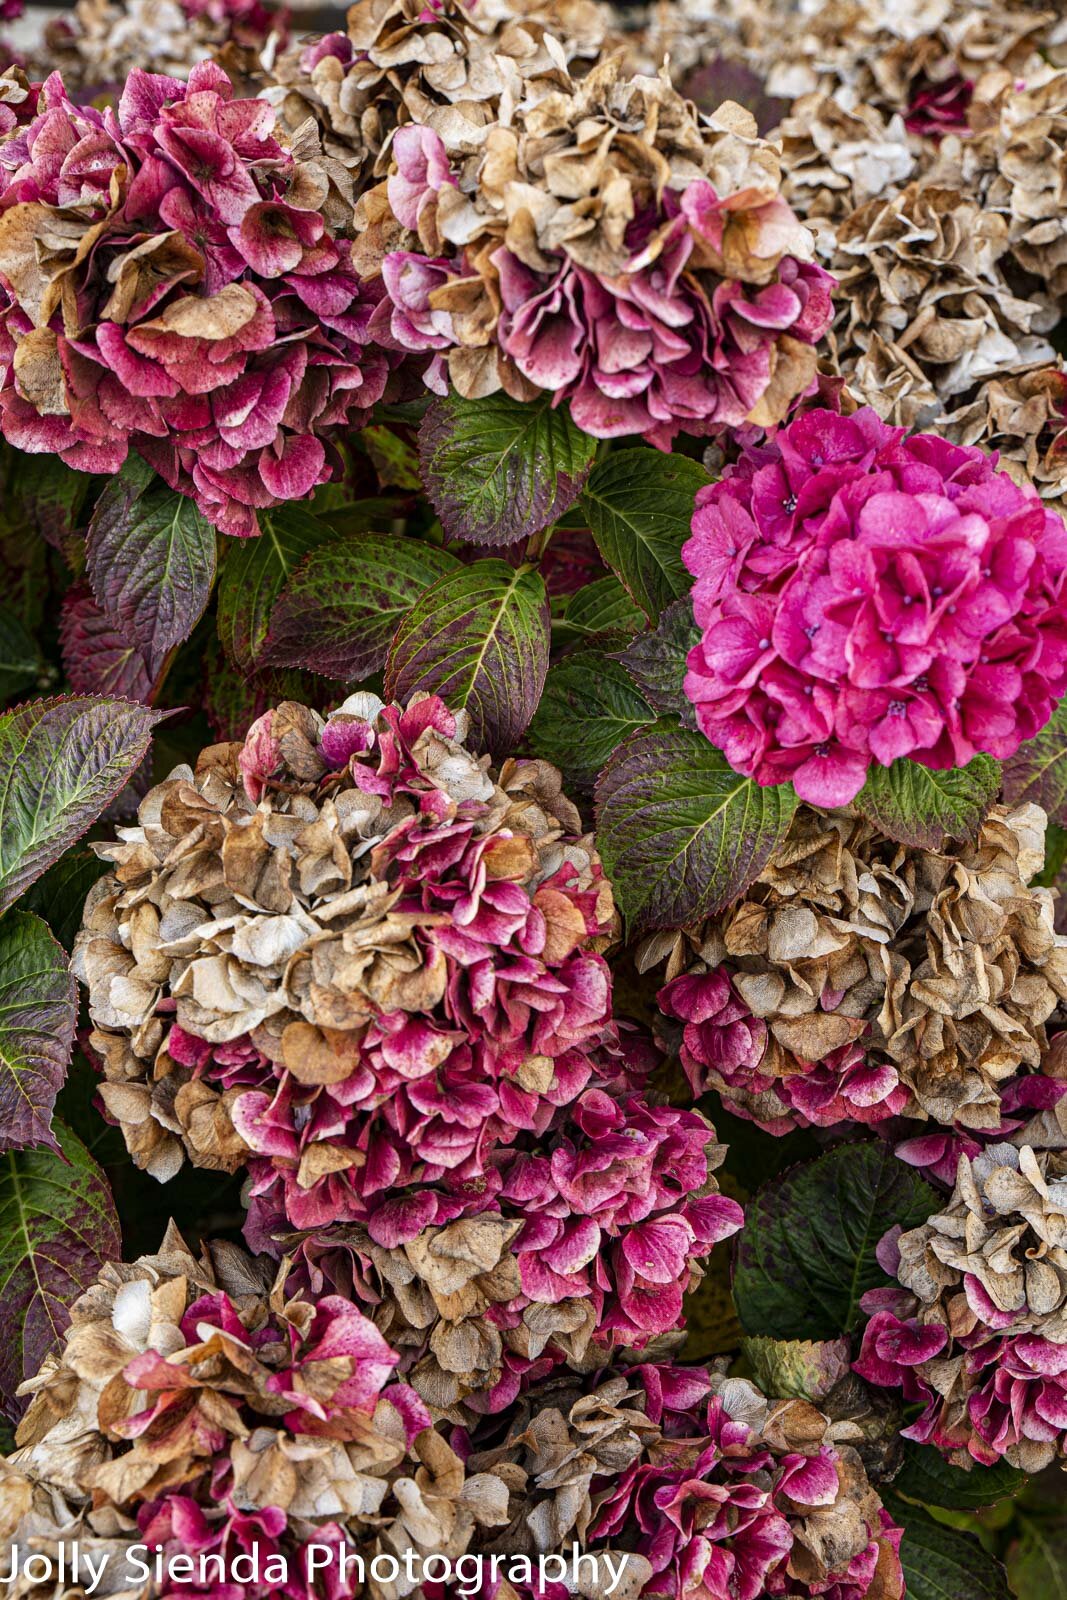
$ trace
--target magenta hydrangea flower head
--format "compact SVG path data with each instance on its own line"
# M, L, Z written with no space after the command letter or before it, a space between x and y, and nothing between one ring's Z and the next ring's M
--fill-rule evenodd
M442 393L450 381L466 396L504 390L522 398L548 390L596 438L638 434L665 448L680 430L703 435L754 420L766 426L781 419L816 377L815 346L831 323L831 276L813 261L813 239L780 194L778 159L747 112L728 104L704 124L663 76L621 80L612 61L574 82L557 68L553 94L526 97L481 137L477 159L462 138L453 149L436 130L400 128L391 147L393 171L366 209L365 253L379 252L387 298L375 316L375 331L386 344L423 358L424 381Z
M368 325L381 290L358 281L347 241L334 237L321 214L325 191L320 173L294 157L275 136L274 112L264 101L238 98L222 69L203 61L184 82L139 71L131 73L117 107L102 112L72 104L57 73L40 88L36 117L0 142L0 431L17 449L58 454L68 465L92 472L114 472L133 447L223 531L243 536L258 532L257 510L308 494L331 475L330 436L357 421L382 396L391 358L371 345ZM56 231L57 248L40 266L33 241Z
M690 653L685 687L701 728L735 767L765 785L792 780L800 796L823 808L844 805L856 796L872 764L888 765L904 755L935 769L963 766L980 750L1005 759L1044 725L1067 686L1067 531L1060 516L996 468L996 458L927 434L908 436L865 409L850 417L815 409L783 428L766 444L744 449L739 462L699 495L684 559L693 579L694 616L703 637Z
M881 1600L897 1600L905 1593L898 1551L902 1535L881 1504L854 1449L839 1440L834 1425L807 1401L766 1399L748 1380L726 1378L721 1371L651 1366L638 1368L649 1416L663 1428L663 1443L629 1466L609 1488L589 1532L646 1558L652 1570L642 1595L672 1600L696 1594L709 1600L760 1600L767 1596L832 1596L834 1600L860 1600L869 1593Z
M457 1221L426 1224L432 1205L387 1205L365 1225L325 1228L300 1242L296 1281L318 1296L333 1286L358 1299L403 1354L402 1373L435 1413L460 1420L500 1411L559 1366L587 1372L608 1362L615 1350L636 1351L685 1327L684 1297L703 1277L703 1263L715 1245L737 1232L743 1221L741 1206L718 1190L715 1173L725 1153L708 1121L693 1111L652 1104L642 1093L592 1089L559 1113L545 1136L495 1151L480 1177L449 1189Z
M295 1291L285 1268L220 1241L195 1258L172 1225L159 1252L126 1264L109 1264L72 1308L72 1322L58 1349L22 1388L30 1402L18 1430L16 1450L3 1464L5 1534L80 1540L107 1557L109 1578L139 1594L128 1549L136 1540L158 1548L164 1569L173 1555L194 1556L193 1582L174 1576L152 1593L226 1600L282 1594L289 1600L337 1600L353 1591L338 1565L330 1581L315 1575L307 1556L311 1542L360 1552L367 1561L382 1547L461 1554L478 1527L506 1523L507 1496L501 1483L468 1474L412 1389L394 1378L399 1356L357 1304L336 1293L313 1300ZM235 1583L229 1563L258 1544L258 1577ZM284 1557L285 1577L271 1580L270 1557ZM435 1490L425 1498L419 1487L431 1463ZM223 1559L213 1565L198 1558L212 1552Z
M959 1159L955 1189L946 1205L925 1224L904 1234L896 1227L880 1243L879 1261L898 1286L870 1291L862 1303L869 1317L854 1370L869 1383L900 1389L906 1402L922 1405L920 1417L904 1430L904 1437L935 1445L956 1465L991 1464L1003 1458L1026 1472L1039 1472L1067 1449L1067 1156L1002 1143Z
M306 706L286 703L258 719L243 742L209 748L194 771L182 767L144 799L137 824L100 850L114 865L88 903L75 966L90 990L91 1046L104 1065L104 1109L121 1124L134 1159L160 1178L170 1177L187 1156L199 1165L230 1170L251 1164L256 1211L285 1215L288 1227L316 1228L335 1220L370 1221L379 1237L405 1238L486 1202L493 1150L544 1135L558 1112L598 1083L632 1086L648 1071L647 1049L613 1020L611 975L601 952L615 935L615 908L597 853L554 769L536 761L508 761L496 770L465 746L466 719L425 695L402 709L361 693L325 720Z

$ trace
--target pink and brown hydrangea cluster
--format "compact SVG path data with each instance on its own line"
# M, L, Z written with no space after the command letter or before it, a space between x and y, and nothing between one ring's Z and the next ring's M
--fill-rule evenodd
M832 1595L835 1600L897 1600L905 1593L899 1553L901 1534L873 1491L859 1456L821 1412L804 1400L769 1401L747 1380L727 1377L719 1370L648 1365L638 1370L649 1417L662 1428L663 1440L620 1474L600 1505L590 1530L593 1541L604 1536L644 1557L653 1569L642 1594L672 1600L697 1593L713 1600L755 1600L762 1596Z
M855 1370L869 1383L900 1389L905 1402L923 1407L903 1437L935 1445L955 1465L991 1464L1003 1459L1028 1472L1038 1472L1067 1451L1067 1162L1061 1154L1000 1143L959 1161L955 1189L944 1209L919 1228L903 1233L896 1227L881 1241L879 1260L898 1286L870 1291L862 1303L869 1316Z
M617 61L606 61L577 82L559 70L545 93L517 103L512 114L458 143L425 126L404 126L392 139L392 173L359 206L361 260L379 260L387 297L375 316L375 333L398 350L424 355L425 380L431 388L481 396L502 388L519 399L550 391L587 433L603 438L636 433L667 449L679 430L701 436L749 421L778 422L815 376L815 345L830 323L830 276L812 262L812 239L779 194L778 160L742 107L727 103L704 125L664 77L621 79Z
M256 534L258 510L307 495L331 475L330 436L356 423L383 394L391 358L371 343L369 325L380 290L357 279L347 241L333 236L320 213L328 182L313 162L301 162L275 136L273 111L264 101L237 97L225 72L202 62L185 82L140 71L131 72L116 107L102 111L73 104L56 73L40 88L34 120L7 133L0 147L4 186L0 202L0 360L0 425L7 440L23 451L54 453L70 466L98 473L116 472L132 447L226 533Z
M0 1475L0 1519L4 1536L38 1541L37 1549L79 1538L85 1549L108 1555L108 1593L197 1594L217 1600L282 1593L290 1600L331 1600L352 1590L336 1566L327 1578L308 1567L308 1544L338 1546L370 1559L379 1551L463 1553L476 1528L506 1522L507 1496L501 1480L467 1472L411 1388L394 1380L398 1356L356 1304L334 1293L312 1301L288 1287L285 1268L221 1242L194 1258L172 1225L157 1255L107 1267L72 1309L72 1323L58 1350L23 1388L30 1401ZM135 1543L161 1548L162 1559L211 1551L223 1557L223 1576L206 1586L175 1577L158 1589L121 1584ZM227 1578L233 1556L258 1544L259 1581L236 1586ZM272 1554L284 1557L289 1575L283 1584L262 1581ZM16 1594L35 1592L28 1578Z
M410 1208L402 1229L382 1226L381 1214L364 1227L327 1228L302 1240L297 1261L316 1295L332 1283L365 1303L385 1335L403 1354L402 1371L436 1414L460 1419L505 1408L530 1384L564 1362L582 1371L604 1364L612 1350L641 1351L684 1326L683 1296L700 1282L703 1262L715 1245L738 1231L743 1219L739 1204L719 1192L714 1174L725 1154L709 1124L697 1112L649 1103L640 1093L614 1095L588 1090L536 1147L499 1151L481 1179L454 1195L458 1221L421 1223L432 1207Z
M291 1231L361 1224L369 1247L412 1253L415 1269L436 1250L493 1284L475 1306L527 1361L563 1330L602 1346L641 1346L681 1324L683 1296L712 1246L741 1226L741 1207L718 1193L713 1174L724 1153L701 1115L652 1103L642 1089L655 1054L634 1029L613 1019L611 975L601 952L615 934L614 908L598 857L552 767L510 760L496 772L464 746L465 721L431 696L395 708L360 693L326 720L302 705L284 704L258 720L242 744L218 745L150 791L119 842L97 846L114 867L90 894L74 967L90 988L91 1047L103 1067L102 1102L138 1164L166 1179L188 1158L202 1167L249 1171L248 1236L267 1249ZM473 1357L469 1340L453 1346L467 1395L505 1382L500 1360Z
M684 560L694 577L693 610L703 636L690 655L685 687L701 728L735 767L765 785L792 781L799 795L817 806L844 806L861 790L869 768L906 757L933 768L964 767L979 750L1005 759L1044 726L1067 685L1066 531L1062 519L997 469L984 452L885 425L868 409L847 417L815 409L784 428L766 445L748 448L721 481L700 492Z
M1049 1039L1067 996L1067 938L1056 930L1054 893L1034 882L1045 862L1046 817L1036 806L994 807L972 841L930 849L903 845L849 809L826 813L800 806L783 844L736 903L688 935L651 937L639 956L646 968L667 955L666 983L658 993L660 1040L679 1058L694 1095L716 1089L734 1111L773 1133L846 1122L887 1125L902 1116L934 1124L904 1141L902 1156L953 1180L957 1155L1016 1133L1058 1106L1067 1093L1063 1054Z

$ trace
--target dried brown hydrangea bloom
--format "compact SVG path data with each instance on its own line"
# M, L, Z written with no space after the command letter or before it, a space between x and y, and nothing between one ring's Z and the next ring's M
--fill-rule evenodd
M829 265L840 227L861 207L875 199L885 200L899 193L916 172L920 162L899 112L888 117L875 107L861 101L846 106L833 94L817 91L797 98L772 135L782 146L783 194L815 233L820 257Z
M360 0L349 9L347 31L299 42L278 55L265 78L264 96L277 106L283 125L295 130L311 116L318 127L325 156L346 173L350 202L369 178L389 170L388 142L396 127L413 121L439 132L448 150L468 155L480 146L504 96L537 98L564 80L569 63L578 71L602 52L607 34L607 10L595 0L477 0L474 5L452 0L428 8L421 0Z
M70 94L120 90L130 71L139 67L185 80L194 65L231 44L258 52L268 48L273 53L287 32L287 13L259 0L103 0L77 0L75 5L46 24L42 46L32 62L34 76L42 78L59 69Z
M668 955L668 986L659 997L666 1014L686 1024L677 1043L693 1085L718 1088L758 1121L784 1128L797 1116L820 1124L851 1118L868 1121L902 1113L965 1129L994 1130L1002 1123L1002 1094L1020 1072L1040 1069L1048 1046L1045 1025L1067 994L1067 939L1054 931L1052 892L1030 885L1044 858L1045 815L1037 806L995 807L971 842L936 851L900 845L848 810L826 814L802 807L784 845L738 902L694 937L656 935L641 955L646 967Z
M832 267L839 284L835 297L839 309L834 331L836 369L847 376L851 390L892 422L912 426L931 412L947 410L989 378L1021 374L1055 360L1055 353L1043 334L1058 318L1045 297L1022 298L1004 273L1009 261L1009 223L966 190L944 188L926 179L913 182L895 196L873 198L838 224Z
M956 1291L962 1298L955 1310L948 1308L948 1324L963 1332L962 1322L975 1319L976 1312L964 1309L963 1284L968 1279L971 1298L977 1297L982 1317L1010 1314L1013 1333L1037 1333L1057 1343L1067 1344L1067 1187L1062 1159L1026 1146L994 1145L970 1162L960 1159L955 1190L947 1207L922 1226L900 1236L897 1278L928 1306Z
M1067 72L1039 63L1021 79L1004 68L988 71L977 81L968 114L969 134L944 139L931 175L937 182L958 183L1004 220L1011 253L1024 282L1034 281L1058 307L1067 302L1067 246L1064 242L1067 195L1062 174L1067 148Z
M903 1234L894 1229L879 1246L879 1260L901 1287L870 1291L862 1303L870 1316L856 1370L871 1383L903 1388L905 1400L926 1402L922 1416L906 1430L908 1438L932 1442L960 1466L1003 1459L1027 1472L1038 1472L1067 1451L1067 1156L1022 1146L995 1143L970 1160L960 1157L955 1188L947 1205L924 1225Z
M999 452L999 465L1022 484L1029 483L1046 499L1061 500L1067 495L1067 372L1061 357L1054 364L1015 376L993 377L981 385L974 399L960 406L939 421L940 430L956 444L977 445Z
M503 1441L479 1450L477 1430L474 1435L475 1450L467 1459L468 1472L493 1474L508 1486L510 1519L506 1528L484 1530L477 1547L487 1553L497 1549L533 1554L564 1549L574 1538L585 1544L594 1513L593 1480L615 1480L661 1440L660 1428L648 1417L644 1391L635 1373L612 1375L590 1390L589 1381L570 1375L546 1379L517 1400Z
M668 57L677 80L683 84L694 69L718 55L743 64L763 79L768 94L790 100L818 92L839 95L843 104L866 104L887 115L910 115L921 131L932 131L961 118L965 103L958 90L990 67L1002 65L1016 76L1061 36L1057 12L1022 0L833 0L805 8L790 0L676 0L668 7L648 4L644 29L634 33L628 45L639 70L654 70ZM632 20L629 6L619 21Z
M317 1302L288 1293L286 1270L220 1242L195 1259L172 1226L158 1255L104 1267L96 1284L72 1306L72 1322L60 1349L22 1389L32 1397L0 1484L0 1519L18 1535L58 1535L127 1544L139 1538L169 1550L218 1550L228 1559L252 1539L284 1553L298 1572L309 1539L376 1551L462 1554L479 1525L501 1525L507 1518L508 1491L498 1477L467 1472L410 1387L393 1381L397 1355L355 1305L336 1294Z

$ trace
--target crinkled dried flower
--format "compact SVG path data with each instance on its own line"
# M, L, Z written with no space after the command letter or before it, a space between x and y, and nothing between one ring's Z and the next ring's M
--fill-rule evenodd
M703 637L690 653L685 687L701 728L735 768L768 785L792 780L800 797L819 806L845 805L859 792L871 763L888 765L903 755L936 769L966 765L978 750L1006 758L1044 725L1067 686L1067 528L1031 491L1022 490L981 451L888 427L866 407L848 418L823 409L806 412L761 447L748 447L720 481L700 491L684 559L694 578L694 615Z
M378 1550L462 1554L477 1526L507 1521L507 1490L498 1477L468 1473L411 1389L392 1380L397 1356L357 1306L335 1293L313 1301L288 1292L285 1265L273 1278L273 1265L220 1242L194 1259L172 1226L158 1255L104 1268L97 1282L72 1308L72 1323L61 1348L23 1388L33 1398L16 1434L19 1449L6 1461L1 1498L6 1530L41 1539L84 1540L90 1550L102 1542L115 1556L136 1539L170 1554L218 1552L225 1561L257 1542L262 1567L277 1552L290 1564L290 1584L281 1591L297 1600L321 1593L307 1567L309 1541L359 1549L368 1561ZM278 1590L262 1582L241 1591L264 1597Z
M594 1547L602 1537L647 1559L653 1568L642 1594L673 1600L698 1592L714 1600L755 1600L759 1596L833 1595L836 1600L898 1600L905 1590L898 1552L902 1534L884 1510L850 1442L850 1424L833 1424L808 1401L767 1399L747 1380L726 1377L723 1371L649 1366L636 1372L645 1390L648 1415L663 1429L664 1438L608 1485L590 1531Z
M663 77L620 78L618 61L608 59L577 83L566 75L536 99L522 100L458 154L432 128L402 128L393 142L391 176L360 203L360 261L379 259L388 299L375 315L375 333L400 350L429 356L425 381L442 391L447 377L465 395L484 395L502 387L522 399L545 389L567 402L578 425L598 438L638 433L665 447L680 429L701 435L749 420L767 425L779 421L815 377L815 345L829 324L831 279L812 260L812 238L779 194L779 163L748 112L728 102L704 123Z
M334 237L320 213L325 183L316 167L303 165L273 136L274 113L263 101L235 98L225 72L202 62L185 82L134 71L116 108L102 111L73 104L55 73L39 91L36 118L0 141L0 165L7 181L0 202L0 432L21 451L54 453L79 470L113 473L133 447L226 533L256 534L256 510L306 495L332 474L326 445L333 432L356 421L383 394L390 357L371 346L368 325L379 291L357 280L346 241Z
M853 392L885 419L911 426L943 408L949 412L991 377L1016 376L1054 360L1054 350L1044 335L1059 318L1050 296L1037 288L1029 295L1013 281L1008 221L969 187L954 188L927 175L898 192L878 193L837 224L830 264L839 284L833 342L836 369L847 375Z
M75 6L45 23L43 44L34 63L35 75L45 78L53 70L61 71L68 92L87 99L111 89L120 89L130 72L150 66L153 72L186 79L196 65L231 41L242 47L262 50L273 33L272 50L285 36L289 14L262 0L76 0Z
M896 1228L881 1242L880 1261L902 1287L871 1291L862 1302L870 1317L855 1370L868 1382L902 1389L905 1401L922 1403L922 1416L903 1432L905 1437L934 1444L956 1465L990 1464L1002 1458L1028 1472L1037 1472L1067 1452L1067 1163L1063 1155L997 1143L972 1158L960 1157L955 1189L946 1207L922 1226L903 1234Z
M184 1160L226 1170L251 1165L254 1213L283 1213L294 1228L365 1218L390 1241L469 1210L466 1185L480 1185L492 1149L546 1129L556 1113L593 1084L626 1079L627 1045L611 1018L611 976L600 952L614 932L614 904L597 855L553 769L538 761L506 761L497 773L465 747L466 718L423 696L403 710L357 694L327 720L302 705L284 704L255 722L244 744L217 745L148 793L135 824L98 849L115 866L90 895L74 966L89 988L93 1048L104 1066L102 1100L139 1165L166 1179Z
M1061 1067L1049 1061L1045 1026L1067 995L1067 940L1054 929L1052 892L1029 883L1044 861L1045 815L1033 805L1011 810L995 807L972 841L938 851L902 846L856 815L800 808L784 844L739 901L689 939L676 936L660 1001L663 1040L677 1049L695 1094L714 1087L740 1112L772 1131L844 1121L879 1122L899 1114L929 1119L977 1140L1019 1129L1030 1114L1057 1103L1067 1087ZM641 958L646 966L663 957L668 939L650 939ZM923 1164L955 1157L955 1146L934 1149L922 1140Z
M353 204L371 175L382 177L389 170L391 141L396 129L414 123L439 135L452 155L467 156L480 146L505 97L537 99L560 82L569 63L577 70L600 54L606 43L607 14L596 0L396 0L357 0L347 14L347 31L309 38L280 53L266 74L263 95L276 106L283 124L294 131L313 116L338 183Z

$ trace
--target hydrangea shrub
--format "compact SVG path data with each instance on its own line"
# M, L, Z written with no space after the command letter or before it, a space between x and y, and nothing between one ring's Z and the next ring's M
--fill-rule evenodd
M1033 6L950 0L921 17L754 0L613 9L597 0L358 0L334 32L303 37L269 0L80 0L0 70L0 1284L0 1552L92 1553L121 1600L344 1600L365 1590L387 1600L1057 1600L1067 1581L1062 1519L1067 1451L1067 495L1061 198L1052 179L1067 143L1063 27ZM80 1600L71 1562L12 1575L13 1600ZM130 1563L134 1543L158 1557L158 1579Z

